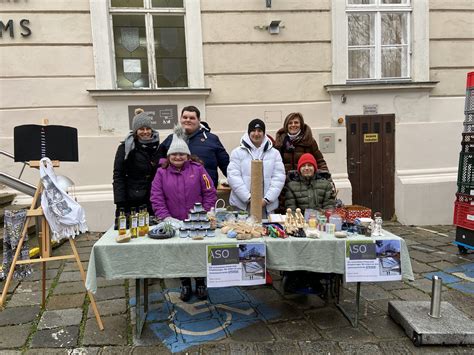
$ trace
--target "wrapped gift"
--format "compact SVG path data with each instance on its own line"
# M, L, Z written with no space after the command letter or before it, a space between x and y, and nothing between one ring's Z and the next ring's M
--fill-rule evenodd
M346 212L345 216L345 220L349 223L353 223L356 218L371 218L372 214L372 210L369 208L364 206L356 205L346 205L348 206L344 206L344 208Z

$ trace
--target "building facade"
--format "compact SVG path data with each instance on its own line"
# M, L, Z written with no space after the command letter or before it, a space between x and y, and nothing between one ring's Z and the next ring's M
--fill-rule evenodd
M84 207L92 230L105 230L112 222L114 208L111 184L113 160L118 143L127 135L133 108L140 107L153 111L161 140L165 139L184 105L196 105L229 152L237 145L250 120L258 116L266 122L268 133L274 135L290 112L301 112L322 150L341 198L346 204L360 203L385 212L385 218L396 216L400 222L410 224L451 224L462 129L466 73L474 69L474 3L469 0L442 1L438 0L171 0L2 0L0 4L1 35L0 78L0 149L13 153L13 127L23 124L38 124L46 117L50 124L77 127L79 135L79 163L62 163L57 173L69 176L75 183L75 195ZM21 165L1 156L1 171L18 176ZM21 178L34 184L38 179L38 171L26 170ZM27 201L19 195L18 203Z

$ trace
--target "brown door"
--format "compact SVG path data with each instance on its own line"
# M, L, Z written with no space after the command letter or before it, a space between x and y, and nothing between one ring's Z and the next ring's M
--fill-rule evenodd
M352 198L353 204L363 205L371 208L373 212L382 212L383 219L390 219L395 215L394 202L395 134L395 116L392 114L380 115L346 116L347 136L347 162L348 174L352 187Z

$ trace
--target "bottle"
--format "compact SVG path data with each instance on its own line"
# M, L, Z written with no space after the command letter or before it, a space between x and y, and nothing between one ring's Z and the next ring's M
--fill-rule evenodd
M141 207L138 214L138 236L144 236L146 235L145 226L145 214L143 210L143 206L141 206Z
M126 234L127 228L127 222L125 214L124 208L120 208L120 213L118 217L118 224L117 222L118 227L119 235L123 235Z
M316 228L317 226L318 220L317 222L317 217L315 212L311 212L309 216L308 223L308 224L310 228Z
M148 234L149 230L149 226L150 218L147 206L145 205L143 205L143 209L145 218L145 234Z
M132 207L129 219L129 223L131 236L132 238L136 238L138 235L138 215L135 207Z

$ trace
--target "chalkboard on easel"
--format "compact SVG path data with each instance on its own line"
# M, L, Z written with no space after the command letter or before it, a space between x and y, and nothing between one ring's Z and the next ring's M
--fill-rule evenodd
M18 126L14 128L14 150L15 162L21 162L41 159L47 157L52 160L78 162L78 154L78 136L77 129L72 127L55 125L35 125L31 124Z

